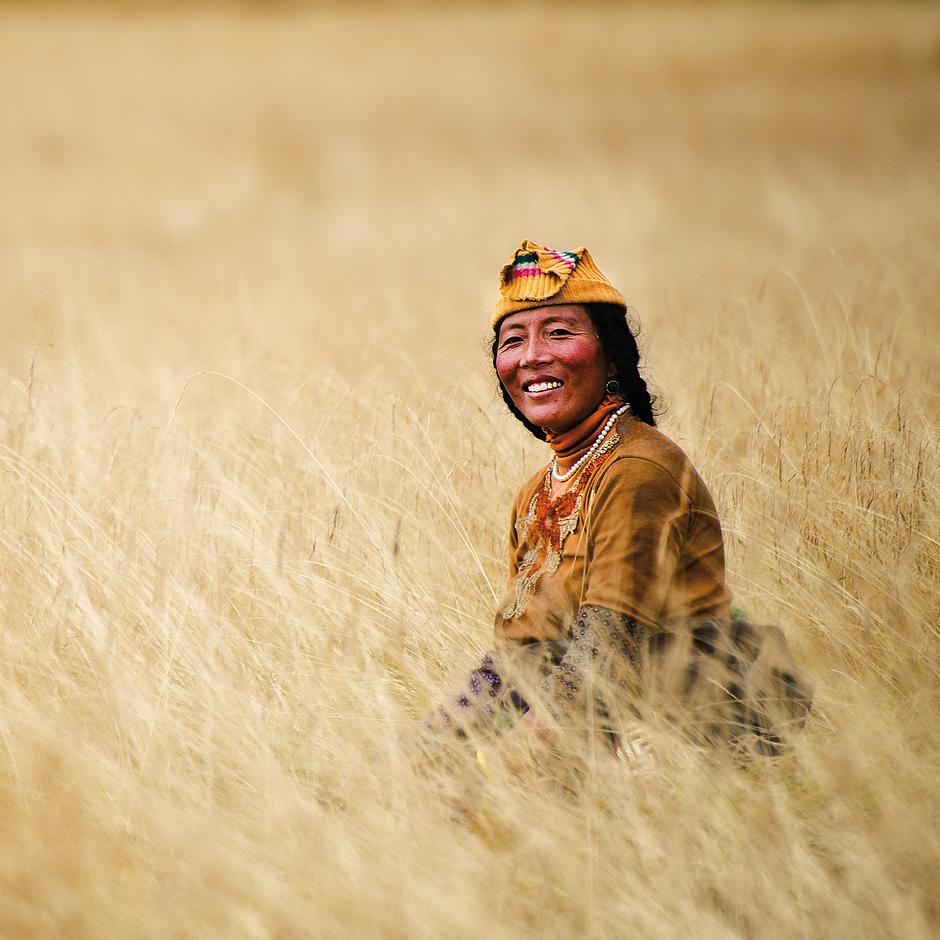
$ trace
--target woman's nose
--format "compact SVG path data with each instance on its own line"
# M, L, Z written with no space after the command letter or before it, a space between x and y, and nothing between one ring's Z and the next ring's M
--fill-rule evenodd
M523 365L544 362L550 358L547 346L539 336L530 336L525 341L518 364Z

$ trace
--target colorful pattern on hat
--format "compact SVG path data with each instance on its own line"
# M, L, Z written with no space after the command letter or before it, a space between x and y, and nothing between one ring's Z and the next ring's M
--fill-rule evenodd
M514 300L544 300L558 292L580 260L584 247L572 251L557 251L527 240L514 253L502 270L500 289L503 295Z
M508 273L508 280L512 281L518 278L539 276L542 272L539 255L535 253L528 252L517 254L515 260ZM542 250L546 255L561 263L563 268L567 268L569 272L574 270L580 257L576 252L564 251L556 251L546 248Z
M492 323L494 329L502 317L520 310L546 305L573 303L611 303L625 308L625 301L620 293L595 265L586 248L580 247L574 250L556 250L525 239L500 270L500 298L495 308Z

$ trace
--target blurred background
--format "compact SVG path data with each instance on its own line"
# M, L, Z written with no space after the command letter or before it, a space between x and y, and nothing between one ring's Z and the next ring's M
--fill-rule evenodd
M940 848L928 833L938 815L940 414L940 5L902 2L432 3L36 3L0 2L0 570L4 571L0 650L0 935L13 937L338 936L515 937L935 937L940 926ZM473 760L456 776L419 774L395 747L490 641L495 598L503 591L507 510L518 487L547 457L501 405L488 357L498 269L524 237L562 249L584 245L633 306L647 378L665 406L660 427L690 453L715 497L726 533L731 589L753 619L780 623L817 686L816 710L791 765L746 773L688 751L643 782L600 760L583 791L562 793L547 775L485 780Z
M334 366L395 334L399 346L447 356L453 371L479 365L473 341L485 335L498 265L523 236L553 244L587 244L645 320L666 334L656 354L681 341L668 324L679 313L721 330L729 309L752 304L768 274L788 270L814 304L838 290L884 311L920 310L934 295L940 22L935 4L835 3L565 4L6 4L0 7L0 203L0 257L6 290L0 317L5 356L57 338L90 344L106 369L147 395L167 356L178 357L180 371L240 354L301 364L323 351ZM796 291L778 275L770 290ZM825 321L841 315L837 305L819 313Z

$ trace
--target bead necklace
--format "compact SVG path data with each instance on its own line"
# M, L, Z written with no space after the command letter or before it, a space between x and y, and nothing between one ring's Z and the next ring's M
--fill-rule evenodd
M580 457L566 472L559 473L557 467L557 459L553 458L551 466L551 477L558 482L564 482L568 480L592 457L603 441L618 417L629 409L629 404L625 404L611 414L599 434L585 454Z

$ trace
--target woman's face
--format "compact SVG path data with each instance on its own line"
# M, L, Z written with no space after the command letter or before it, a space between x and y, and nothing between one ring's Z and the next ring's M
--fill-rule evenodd
M605 395L605 384L613 371L586 307L582 303L534 308L507 316L500 322L495 364L499 379L519 410L531 423L557 434L570 429L597 407Z

